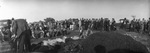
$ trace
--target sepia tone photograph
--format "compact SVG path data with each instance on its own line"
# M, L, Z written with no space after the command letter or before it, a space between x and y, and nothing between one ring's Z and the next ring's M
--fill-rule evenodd
M150 53L150 0L0 0L0 53Z

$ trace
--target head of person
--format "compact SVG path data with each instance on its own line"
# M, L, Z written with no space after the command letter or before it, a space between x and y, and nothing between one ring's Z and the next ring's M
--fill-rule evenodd
M14 18L11 19L14 20Z
M106 53L106 48L105 47L101 45L98 45L94 47L95 53Z

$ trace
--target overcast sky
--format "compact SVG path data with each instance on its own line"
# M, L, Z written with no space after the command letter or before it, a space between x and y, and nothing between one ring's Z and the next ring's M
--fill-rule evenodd
M30 22L42 20L47 17L51 17L56 19L57 20L61 20L71 18L83 18L81 17L88 18L96 18L105 17L112 18L116 18L116 20L120 19L121 18L127 17L128 19L132 19L131 16L131 15L135 15L138 18L148 18L150 14L149 12L150 12L149 4L150 2L147 0L0 0L0 19L11 19L13 17L17 19L18 18L23 18L28 19L26 20Z

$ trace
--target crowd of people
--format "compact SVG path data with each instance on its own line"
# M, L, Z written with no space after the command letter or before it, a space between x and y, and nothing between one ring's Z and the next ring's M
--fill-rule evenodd
M116 29L115 24L116 22L114 18L113 17L111 22L108 18L94 19L87 19L81 18L83 19L72 19L64 20L53 22L47 22L43 21L31 23L29 25L32 31L32 37L35 38L51 37L63 36L68 34L68 32L66 31L71 30L79 30L81 33L79 34L82 34L83 31L86 30L90 29L91 30L108 31L115 31Z
M6 26L2 28L1 27L1 32L2 36L4 36L5 37L1 40L4 41L6 41L5 39L7 39L7 41L11 41L13 40L16 44L12 44L14 45L12 46L17 46L17 48L15 47L15 48L18 53L22 53L24 51L30 51L30 45L31 47L30 43L31 45L30 39L47 38L51 38L55 37L68 35L70 33L67 31L77 31L81 32L79 34L80 37L83 37L83 32L86 31L114 31L119 29L119 28L129 31L145 33L150 34L150 17L149 20L145 20L144 17L142 20L138 19L135 19L135 18L132 20L131 21L126 18L122 19L120 19L120 23L116 23L116 20L114 18L110 19L106 18L96 18L88 19L82 18L80 19L69 19L58 21L50 22L52 21L42 21L30 23L27 23L26 19L19 19L13 20L15 19L9 20L7 22L7 26ZM24 45L26 46L21 46ZM24 49L25 48L27 49Z
M136 32L144 34L150 34L150 18L147 20L143 18L141 21L141 19L137 19L133 18L130 22L128 19L125 18L121 20L120 19L121 23L120 28L123 29L124 29L131 32Z
M141 19L137 19L133 18L132 20L129 20L126 18L118 20L120 21L120 23L116 23L116 20L114 18L110 19L106 18L94 18L90 19L82 18L80 19L68 19L59 21L51 22L40 21L35 23L31 23L29 24L30 28L32 31L32 37L35 38L51 37L63 36L68 34L68 32L66 31L71 30L78 30L80 31L80 35L84 34L83 33L83 31L88 30L106 31L114 31L118 29L119 28L132 32L139 32L143 34L143 33L145 34L149 34L150 32L149 33L150 29L150 18L149 20L145 20L144 17L141 21Z

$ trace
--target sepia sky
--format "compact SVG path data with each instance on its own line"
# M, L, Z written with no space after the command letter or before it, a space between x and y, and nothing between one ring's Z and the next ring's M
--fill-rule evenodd
M132 19L132 17L130 16L135 15L137 19L138 18L145 18L147 19L149 17L150 13L149 14L150 10L149 6L150 1L148 0L0 0L0 19L11 19L13 16L15 19L22 18L28 19L26 20L30 22L42 20L47 17L51 17L56 19L57 20L61 20L71 18L96 18L107 17L111 19L111 18L115 18L117 20L125 17L129 19Z

